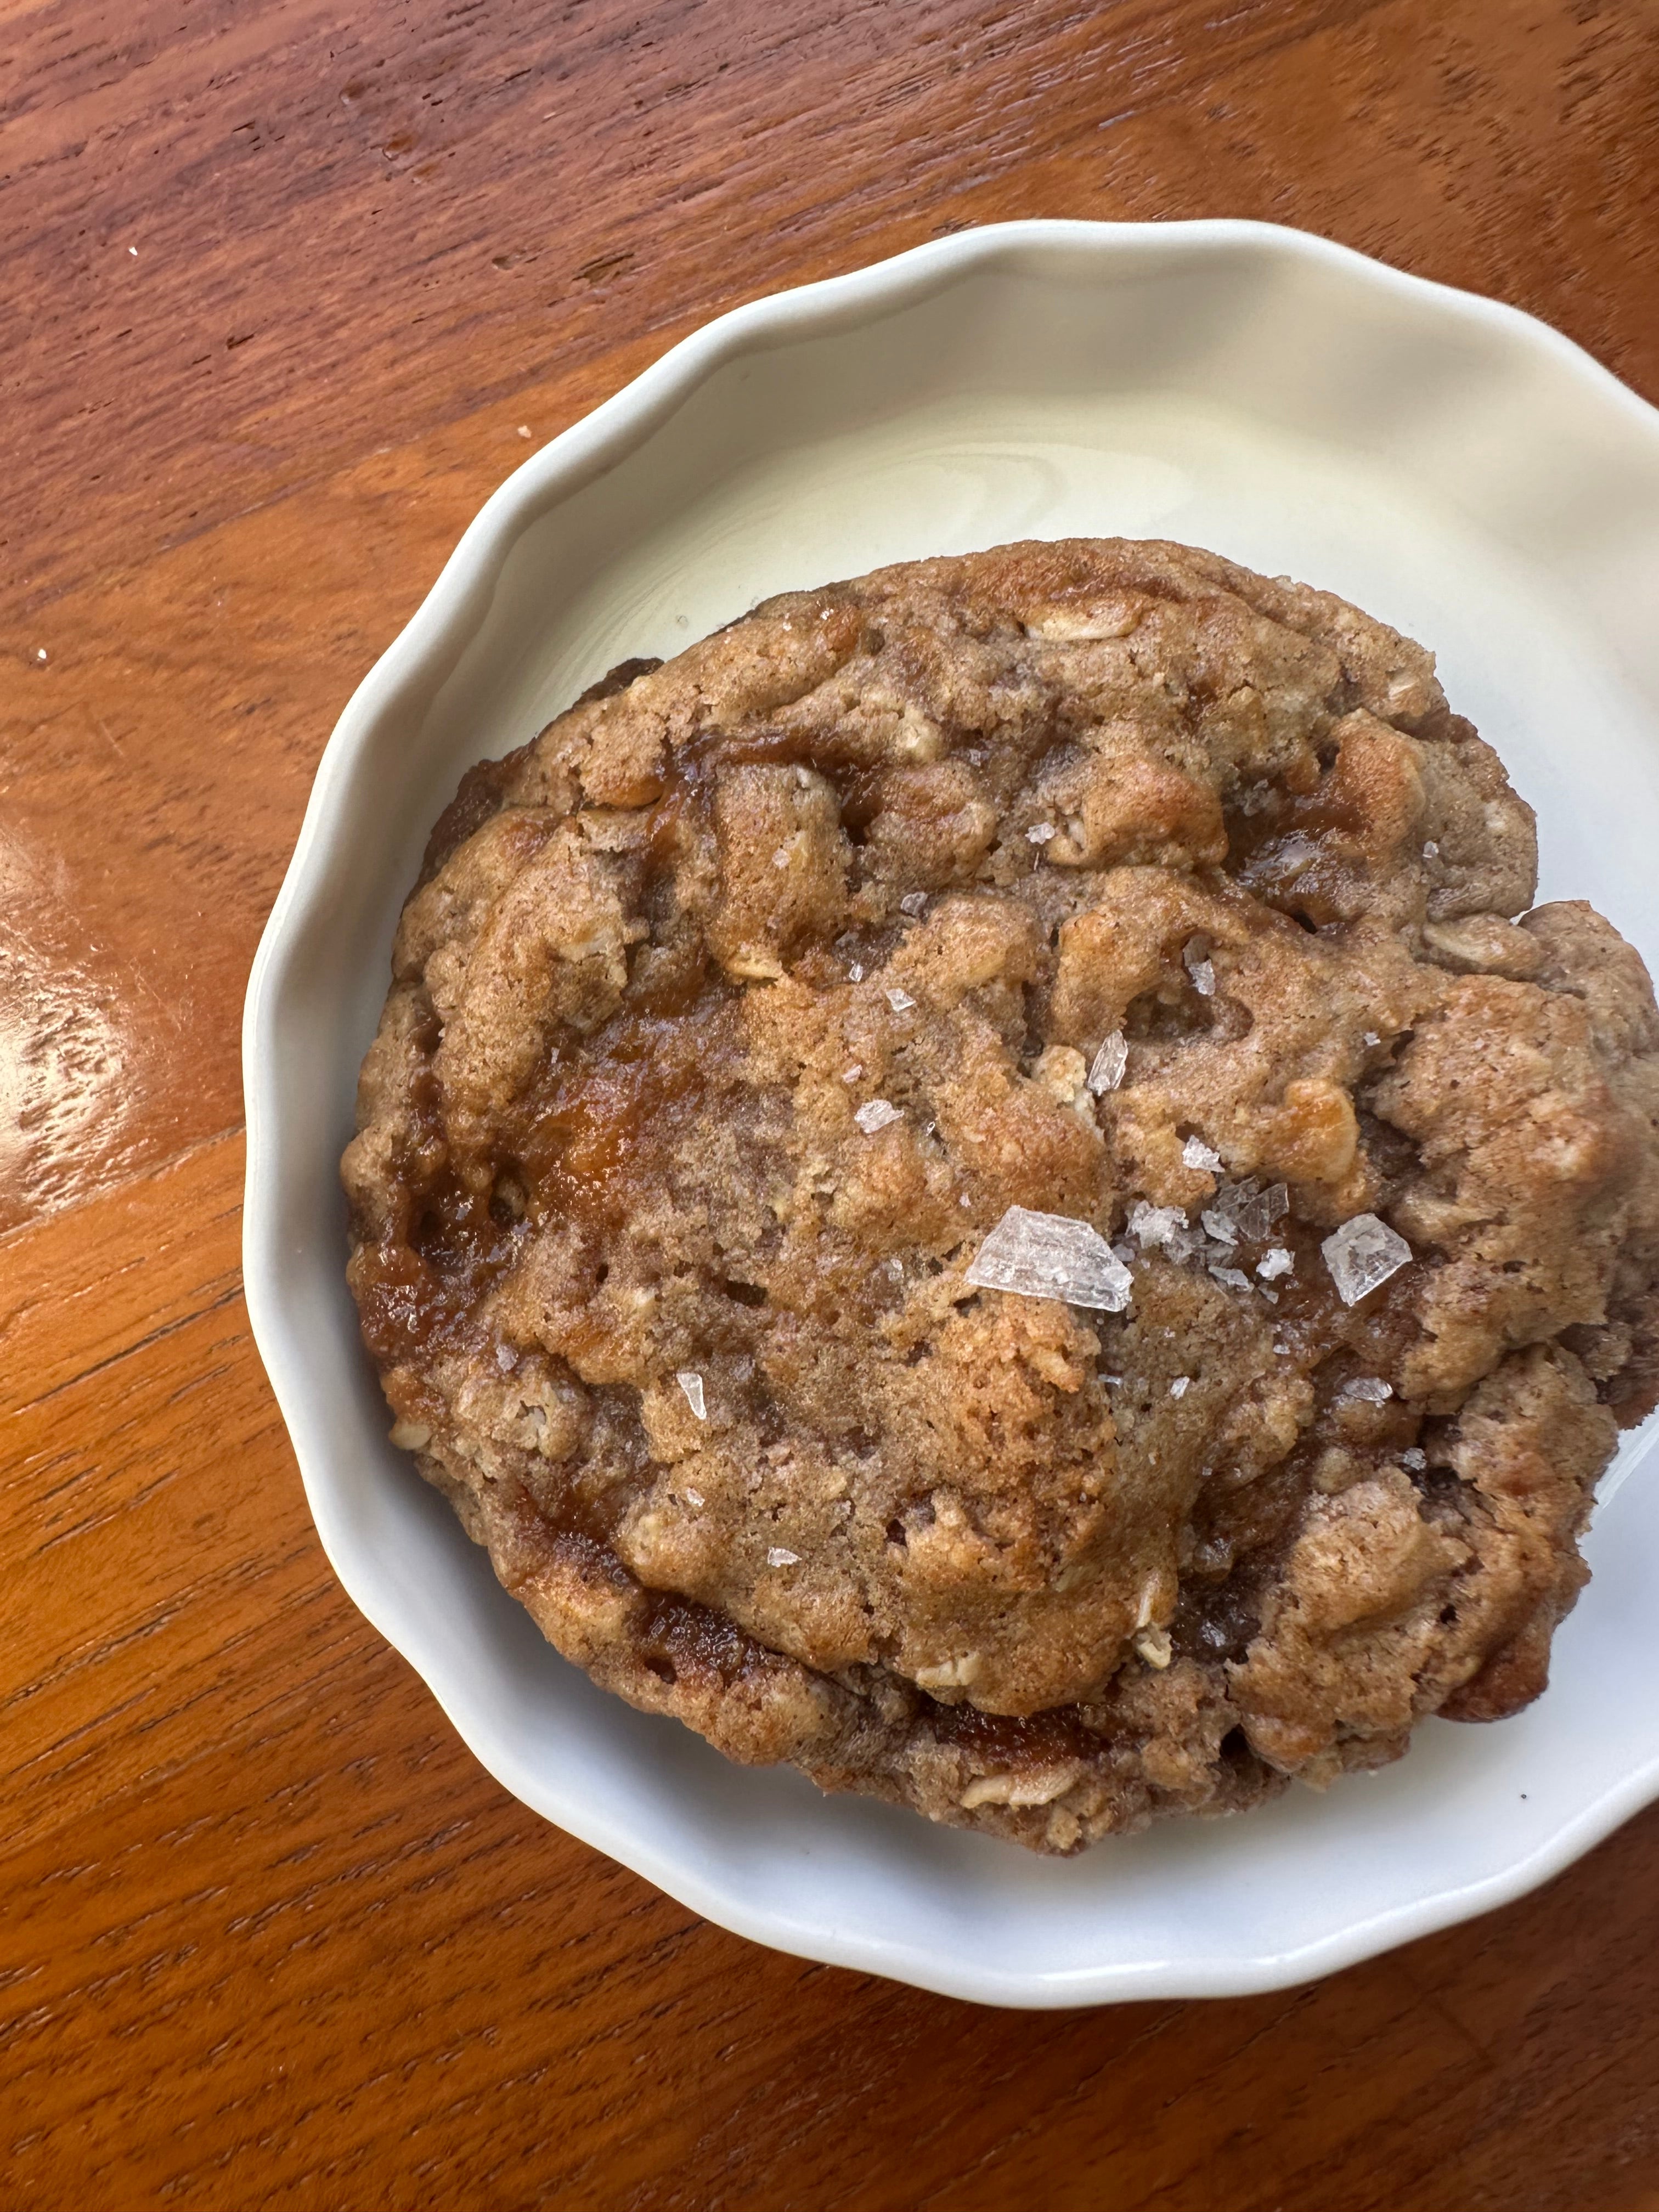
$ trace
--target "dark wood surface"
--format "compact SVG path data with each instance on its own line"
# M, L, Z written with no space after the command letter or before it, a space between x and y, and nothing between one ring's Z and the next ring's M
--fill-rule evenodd
M0 2209L516 2206L1207 2212L1651 2212L1659 2206L1659 1811L1640 1818L1536 1897L1297 1993L1039 2017L987 2012L754 1950L526 1814L471 1761L422 1686L343 1599L316 1540L240 1302L238 1019L247 967L333 717L501 474L703 319L759 292L850 267L965 223L1030 214L1149 218L1230 212L1296 223L1541 313L1659 399L1659 13L1650 0L631 0L628 6L496 0L0 0L0 1494L5 1586L0 1678Z

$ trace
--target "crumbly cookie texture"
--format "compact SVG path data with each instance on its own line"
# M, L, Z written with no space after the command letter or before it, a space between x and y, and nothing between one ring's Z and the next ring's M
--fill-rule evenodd
M1544 1686L1552 1631L1586 1577L1575 1545L1617 1433L1659 1397L1659 1017L1642 962L1585 904L1535 908L1534 821L1489 747L1446 705L1426 651L1335 598L1175 544L1073 540L924 562L774 600L665 665L629 663L514 755L472 769L438 826L405 912L343 1171L352 1216L351 1283L404 1444L559 1650L635 1705L675 1715L740 1761L793 1761L814 1778L1059 1853L1168 1813L1215 1813L1397 1757L1425 1712L1483 1720L1516 1711Z

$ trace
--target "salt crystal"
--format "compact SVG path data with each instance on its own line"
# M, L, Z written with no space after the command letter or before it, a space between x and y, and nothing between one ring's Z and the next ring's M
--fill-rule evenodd
M695 1508L702 1508L705 1502L703 1495L696 1489L689 1486L684 1488L683 1495L686 1502Z
M700 1421L707 1419L704 1385L701 1373L696 1370L677 1371L676 1379L694 1416Z
M520 1355L514 1347L504 1342L497 1345L495 1355L498 1366L503 1373L511 1373L517 1366Z
M1344 1398L1379 1404L1385 1402L1393 1395L1391 1385L1381 1378L1363 1376L1350 1381L1343 1386L1340 1395Z
M1377 1046L1381 1041L1379 1034L1370 1030L1364 1033L1362 1040L1363 1045L1369 1049Z
M1439 858L1440 848L1436 841L1428 841L1423 848L1423 856L1425 860L1434 860Z
M1401 1455L1402 1464L1412 1472L1423 1472L1427 1467L1426 1454L1421 1448L1413 1447L1407 1449Z
M1259 1294L1273 1305L1276 1306L1279 1300L1279 1293L1263 1285L1258 1285Z
M856 1110L854 1119L866 1135L872 1135L902 1119L902 1112L885 1099L878 1097L868 1101Z
M928 894L925 891L919 890L907 894L899 900L900 911L913 916L920 915L927 908Z
M1170 1396L1178 1400L1184 1396L1190 1386L1192 1377L1183 1375L1174 1379L1170 1385Z
M787 847L781 847L775 851L772 859L772 865L778 870L787 870L790 864L790 854Z
M1279 875L1299 876L1319 856L1320 848L1315 841L1301 832L1294 832L1273 842L1270 848L1273 873Z
M848 972L848 980L856 984L863 980L865 972L862 963L855 961L849 964Z
M855 1082L861 1077L864 1071L861 1063L853 1063L843 1071L842 1079L846 1083L850 1084Z
M769 1548L766 1556L768 1567L777 1568L793 1565L799 1563L799 1555L789 1549L782 1547L773 1547Z
M1194 1134L1187 1139L1182 1149L1182 1163L1189 1169L1218 1174L1224 1166L1220 1155Z
M1117 1090L1127 1069L1127 1047L1122 1030L1113 1032L1103 1042L1089 1070L1086 1080L1089 1091L1097 1096Z
M45 648L38 648L36 653L36 658L39 662L45 663L48 660L48 651Z
M888 988L884 994L890 1006L895 1012L902 1012L913 1009L917 1002L911 995L901 988Z
M521 438L528 440L532 434L529 425L520 424L517 428L517 434Z
M1220 1210L1205 1210L1200 1216L1203 1225L1211 1236L1223 1244L1231 1247L1237 1242L1237 1231L1234 1224Z
M1275 1246L1270 1249L1257 1264L1255 1273L1265 1281L1271 1281L1292 1272L1294 1267L1294 1255L1285 1248Z
M1209 997L1214 994L1217 985L1212 962L1200 951L1200 939L1189 939L1182 951L1182 959L1194 988L1201 996Z
M1212 1202L1214 1208L1232 1222L1242 1237L1249 1242L1263 1242L1271 1232L1273 1223L1289 1210L1287 1188L1281 1182L1263 1192L1255 1177L1218 1190Z
M1001 1290L1025 1297L1054 1298L1097 1310L1121 1312L1129 1304L1133 1284L1130 1271L1091 1225L1079 1219L1011 1206L988 1237L966 1273L966 1281L975 1287Z
M1412 1261L1413 1255L1408 1243L1373 1213L1363 1213L1350 1218L1322 1242L1321 1249L1338 1292L1345 1305L1352 1306Z
M1158 1208L1145 1200L1138 1200L1131 1210L1127 1224L1128 1231L1145 1249L1167 1244L1176 1233L1186 1227L1185 1217L1181 1209L1174 1207Z
M1045 821L1030 827L1025 834L1028 840L1036 845L1043 845L1051 841L1057 833L1054 823Z
M1252 1286L1249 1277L1236 1267L1212 1266L1209 1271L1214 1279L1233 1288L1249 1291Z

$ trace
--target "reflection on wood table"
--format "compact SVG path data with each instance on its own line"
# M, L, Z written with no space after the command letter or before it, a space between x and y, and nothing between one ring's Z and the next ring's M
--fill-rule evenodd
M797 2207L1156 2207L1163 2212L1659 2208L1659 1813L1641 1817L1537 1897L1307 1990L1252 2000L1031 2017L982 2011L747 1948L531 1817L464 1753L426 1690L343 1598L319 1549L240 1305L238 1019L247 967L333 717L500 477L697 323L757 292L840 270L968 223L1024 215L1166 217L1227 212L1296 223L1540 313L1659 398L1659 18L1609 0L1248 0L1218 13L1192 0L641 0L639 8L328 0L12 0L3 50L4 467L0 546L0 1508L6 1522L0 2205Z

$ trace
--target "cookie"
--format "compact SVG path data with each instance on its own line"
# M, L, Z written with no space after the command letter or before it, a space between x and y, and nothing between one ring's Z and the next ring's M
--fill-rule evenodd
M793 1761L815 1779L1059 1853L1167 1814L1223 1812L1400 1755L1418 1718L1512 1713L1544 1686L1552 1632L1586 1577L1576 1545L1617 1434L1659 1397L1659 1017L1641 960L1584 904L1534 908L1534 824L1492 751L1446 704L1426 651L1336 598L1174 544L1073 540L924 562L773 600L666 664L629 663L513 756L474 768L437 826L396 937L392 981L343 1164L362 1328L405 1446L559 1650L635 1705L676 1716L739 1761Z

